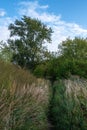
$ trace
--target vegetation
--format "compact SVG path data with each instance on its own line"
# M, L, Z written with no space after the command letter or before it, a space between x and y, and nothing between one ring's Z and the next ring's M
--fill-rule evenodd
M80 60L87 60L87 39L82 38L78 38L76 37L75 39L71 40L72 39L67 39L60 44L59 47L59 51L60 55L62 55L66 58L73 60L75 59Z
M58 52L53 52L55 53L48 52L47 48L46 48L44 43L51 42L51 38L52 30L40 21L36 19L32 19L29 17L24 16L21 20L17 20L12 24L9 25L10 37L6 43L1 42L0 45L0 94L1 92L0 99L0 129L5 130L47 130L48 126L52 126L52 129L57 130L87 130L87 83L86 79L87 77L87 39L77 37L73 39L67 39L61 43L58 47ZM47 88L49 88L48 78L51 83L51 91ZM49 95L51 95L50 98L50 105L49 102ZM85 80L82 79L85 78Z
M21 20L16 20L14 24L10 24L9 26L10 34L11 37L16 36L16 38L12 40L13 39L9 39L8 41L9 47L13 55L12 56L12 62L14 62L19 65L23 68L27 68L28 69L33 70L37 64L39 64L42 60L47 59L48 55L47 56L48 52L45 46L44 45L45 42L48 41L46 42L51 42L51 35L52 31L51 28L49 28L38 20L29 18L29 17L24 16Z
M44 64L40 64L40 65L36 67L35 71L34 71L37 76L50 77L50 79L56 81L54 80L61 78L59 79L64 78L68 78L72 75L80 75L78 76L87 78L87 39L76 38L72 40L71 39L67 39L67 40L62 42L59 47L59 49L57 55L56 57L56 55L51 57L49 61L44 62Z
M87 91L87 83L85 83L85 81L80 79L78 78L80 77L70 80L62 81L62 80L55 83L53 87L53 93L54 91L51 103L50 111L51 111L50 113L51 121L53 124L53 129L56 130L86 130L87 128L87 121L86 117L87 111L87 100L86 102L87 98L86 99ZM80 83L82 83L85 85L81 86L82 84ZM83 93L85 92L85 94ZM79 80L79 83L78 81ZM68 88L69 87L71 88ZM85 91L84 90L85 88Z
M16 66L0 61L0 101L0 130L40 130L46 130L48 127L47 117L46 114L48 110L49 97L48 93L49 94L48 82L44 80L38 79L38 80L27 71L25 70L23 70Z

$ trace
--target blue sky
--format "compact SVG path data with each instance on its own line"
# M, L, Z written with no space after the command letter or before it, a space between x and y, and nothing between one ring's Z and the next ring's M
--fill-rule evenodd
M42 22L46 24L52 28L54 32L52 36L52 44L50 45L48 45L48 49L53 50L57 50L57 47L59 43L64 40L68 37L74 38L76 36L87 37L87 0L49 0L2 0L4 1L0 1L0 40L7 40L7 39L9 36L8 25L13 22L16 20L14 19L19 19L23 16L21 15L26 15L31 17L40 19Z

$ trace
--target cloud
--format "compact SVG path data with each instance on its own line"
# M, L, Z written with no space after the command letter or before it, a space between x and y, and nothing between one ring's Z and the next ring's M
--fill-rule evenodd
M79 25L75 23L71 23L64 21L61 15L59 15L61 14L57 15L53 13L51 13L47 10L50 8L48 5L41 5L37 2L39 1L29 2L31 1L23 1L25 2L20 2L18 5L18 10L16 18L17 19L18 19L20 15L21 18L24 15L30 16L32 18L37 18L43 22L44 23L48 25L48 27L51 27L54 33L52 35L52 44L47 44L49 50L54 51L56 51L58 48L58 44L60 43L68 37L73 38L76 36L85 37L87 36L87 29L85 29ZM14 21L15 17L13 16L14 18L4 16L5 15L6 14L4 10L0 10L0 16L3 16L5 17L1 17L0 20L0 30L3 30L1 31L0 32L0 40L6 40L9 36L8 25ZM19 14L19 16L17 15Z
M47 48L53 51L57 50L58 46L58 44L64 40L68 37L73 38L76 36L86 37L87 35L87 29L84 29L79 25L75 23L70 23L62 20L62 19L61 15L56 15L52 13L49 13L47 9L48 9L49 6L47 5L42 5L44 6L40 5L37 1L33 2L21 2L20 5L19 14L21 15L25 15L29 16L33 18L37 18L43 22L45 23L52 28L53 32L54 32L52 36L52 44L46 45L49 47Z
M35 2L30 1L30 2L23 1L19 3L19 7L20 6L24 8L24 6L29 6L29 8L34 9L32 10L37 9L39 8L40 9L46 9L50 6L46 5L40 5L39 6L38 1L33 1Z
M35 2L20 2L19 6L20 4L19 13L21 15L25 15L29 16L33 18L37 18L41 20L43 22L47 22L45 23L50 22L55 22L59 20L61 16L59 16L61 15L57 16L53 14L47 13L47 10L49 6L47 5L42 5L44 6L40 5L39 4L36 0Z
M6 16L5 15L6 13L4 9L0 9L0 17Z
M6 41L9 37L10 33L8 29L8 24L9 26L10 22L11 24L14 19L10 17L8 17L6 11L4 9L0 9L0 41Z
M0 34L0 41L6 41L9 37L10 33L8 29L8 25L13 22L13 18L7 17L1 17L0 20L0 31L1 29Z
M6 41L9 37L9 31L7 27L5 26L0 26L0 30L2 30L0 33L0 41Z

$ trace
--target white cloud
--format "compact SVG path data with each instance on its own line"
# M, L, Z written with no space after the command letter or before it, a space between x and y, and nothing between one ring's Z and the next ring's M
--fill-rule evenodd
M6 13L4 9L0 9L0 17L6 16L5 15Z
M52 14L54 13L49 13L48 10L49 6L47 5L41 5L37 2L39 1L32 2L28 2L24 1L26 2L21 2L19 3L19 7L18 12L20 16L25 15L29 16L33 18L37 18L39 19L50 27L51 27L54 33L53 32L52 39L52 44L47 44L48 48L49 49L53 51L57 50L58 46L59 43L64 40L68 37L73 38L76 36L86 37L87 35L87 29L84 29L79 25L75 23L70 23L62 20L62 18L60 14L58 15ZM6 17L3 15L6 15L5 14L4 10L0 10L0 16L3 16L5 17L1 17L0 20L0 40L6 40L9 36L8 25L14 21L14 18Z
M37 18L44 22L55 22L59 20L60 19L60 15L58 16L57 16L53 14L47 13L47 11L46 11L49 6L47 5L43 5L45 6L39 5L40 4L36 1L34 2L22 2L18 5L20 5L19 14L21 15L25 15L29 16L33 18Z
M61 19L61 15L57 15L47 12L48 5L43 5L45 6L39 5L40 4L36 1L34 2L22 2L20 3L20 7L19 11L20 15L25 15L29 16L33 18L37 18L41 20L41 21L45 23L52 28L54 33L53 32L52 39L52 44L50 44L49 43L48 48L53 51L56 50L57 50L58 46L59 43L64 40L68 37L73 38L76 36L86 37L87 35L87 29L84 29L79 25L75 23L69 23L62 20Z
M34 9L32 10L40 8L41 9L46 9L50 6L46 5L40 5L39 6L38 1L30 2L23 1L18 4L22 6L20 7L29 6L29 8Z
M0 41L6 41L9 37L10 33L8 29L8 26L11 22L12 24L13 19L9 17L4 17L0 18Z
M6 41L9 37L9 31L7 27L5 26L0 26L0 30L2 30L0 33L0 41Z

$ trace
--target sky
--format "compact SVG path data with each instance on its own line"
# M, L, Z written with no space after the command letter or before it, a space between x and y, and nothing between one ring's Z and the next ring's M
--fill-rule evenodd
M47 25L47 26L52 28L53 32L52 37L52 42L51 44L47 44L47 48L52 51L57 51L58 47L59 44L67 38L69 37L73 39L75 37L87 37L87 0L4 0L0 1L0 40L6 41L9 37L10 31L9 33L8 26L11 22L12 24L17 19L21 19L23 15L29 16L29 17L33 18L37 18Z

